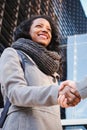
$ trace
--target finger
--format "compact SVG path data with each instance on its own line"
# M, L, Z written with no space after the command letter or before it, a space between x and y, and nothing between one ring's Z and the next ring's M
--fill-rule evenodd
M63 90L59 91L60 96L61 95L65 95L72 92L70 92L70 87L66 86Z
M70 91L69 90L66 94L66 98L67 96L70 101L72 101L76 99L74 98L78 98L75 94Z
M68 86L67 85L64 89L59 92L59 94L62 94L66 96L66 97L70 97L71 99L71 101L76 98L79 100L81 100L81 97L79 93L76 89L77 88L71 88Z
M76 105L81 101L81 99L77 97L73 100L73 102L72 103Z
M77 104L82 100L77 97L72 98L74 99L70 99L68 98L67 104L73 106L77 105Z
M81 100L81 97L79 93L76 89L72 89L71 87L71 93L73 94Z
M78 104L72 103L68 103L66 104L70 107L73 107L77 105Z
M65 98L65 95L60 95L58 99L58 102L61 107L65 108L72 107L78 104L79 102L79 100L75 100L77 101Z
M67 81L64 81L60 84L59 89L60 90L64 89L64 87L69 85L69 80L65 80Z
M78 97L75 95L76 89L74 87L71 91L71 88L68 86L67 85L64 89L59 92L59 95L65 95L65 98L67 98L68 104L70 106L74 106L80 102L81 98L82 97ZM60 103L62 107L67 107L65 102L63 101L61 102ZM62 104L62 102L63 102L63 103ZM65 103L65 104L64 105L64 103Z
M60 95L58 98L58 103L61 107L65 108L69 107L67 103L67 98L66 100L65 95Z
M79 103L75 102L71 102L73 103L66 103L70 106L72 106L72 107L77 105Z
M66 97L64 95L60 95L58 96L58 103L60 106L62 101L61 100L64 100L62 99L63 97ZM62 97L62 98L61 97Z
M65 95L66 98L69 97L72 99L75 97L74 93L71 92L71 88L68 86L67 85L64 89L59 92L59 95Z

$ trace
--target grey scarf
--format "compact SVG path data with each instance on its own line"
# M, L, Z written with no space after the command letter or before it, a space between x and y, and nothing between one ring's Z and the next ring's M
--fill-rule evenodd
M32 41L32 40L21 38L20 39L13 43L12 46L14 48L18 50L21 50L31 57L35 62L40 70L46 74L49 75L53 75L56 71L57 73L59 69L59 65L60 57L57 52L50 51L48 50L43 46L42 45Z

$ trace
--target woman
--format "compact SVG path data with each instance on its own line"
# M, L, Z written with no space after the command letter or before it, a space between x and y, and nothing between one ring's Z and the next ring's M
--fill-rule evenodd
M17 28L14 34L15 41L12 45L12 47L6 48L3 53L1 57L0 70L0 80L3 87L2 90L4 98L8 97L11 103L11 105L9 109L8 115L3 127L3 130L60 130L62 129L60 119L60 111L57 98L58 98L58 78L60 77L61 73L60 62L61 64L61 56L56 52L55 51L59 44L57 35L58 33L51 19L47 16L41 16L43 15L39 16L35 16L21 23ZM16 50L18 50L21 54L24 60L25 64L25 70L23 73L23 70L20 64L20 62L18 54Z

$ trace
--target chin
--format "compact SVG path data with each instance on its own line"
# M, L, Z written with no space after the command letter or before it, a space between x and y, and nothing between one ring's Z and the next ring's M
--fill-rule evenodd
M49 46L47 44L42 42L38 42L38 44L40 44L46 47L47 46Z

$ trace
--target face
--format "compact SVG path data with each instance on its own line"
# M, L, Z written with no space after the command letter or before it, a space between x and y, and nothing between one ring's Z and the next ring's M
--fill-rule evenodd
M32 24L30 29L29 33L33 41L34 41L45 46L48 46L51 40L52 36L51 32L52 32L50 24L46 19L42 18L37 18L39 19L35 19Z

